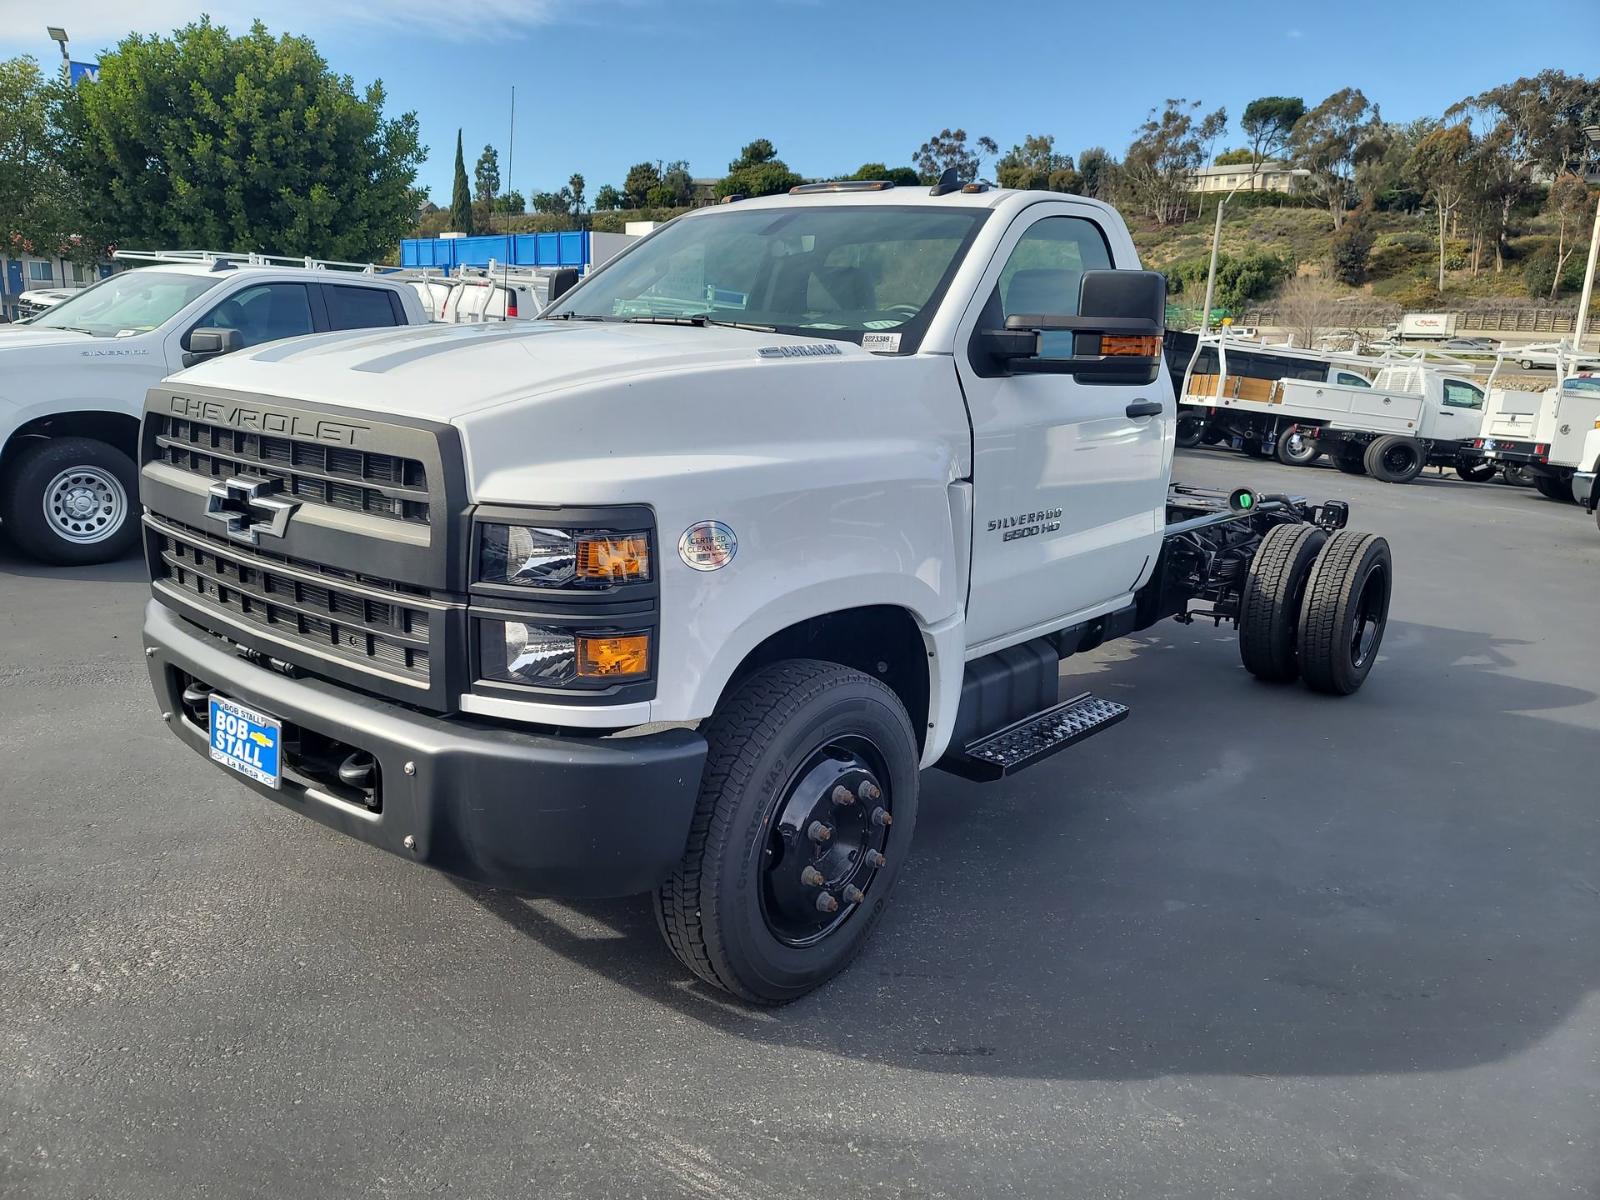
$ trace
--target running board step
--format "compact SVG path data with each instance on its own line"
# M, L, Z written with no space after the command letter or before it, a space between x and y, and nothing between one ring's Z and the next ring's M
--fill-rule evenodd
M970 742L964 749L947 757L941 765L952 772L977 781L993 781L1015 773L1114 725L1129 715L1130 709L1123 704L1100 698L1087 692Z

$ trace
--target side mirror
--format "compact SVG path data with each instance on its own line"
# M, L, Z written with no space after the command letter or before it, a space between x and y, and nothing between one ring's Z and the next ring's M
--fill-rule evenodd
M1156 271L1096 270L1083 273L1077 315L1014 314L1007 318L1004 329L984 331L980 344L1011 373L1053 373L1070 375L1085 383L1150 384L1158 377L1165 329L1166 277Z
M550 278L548 298L546 304L552 304L576 285L578 281L578 273L576 269L570 268L563 268L553 272Z
M189 367L216 357L234 352L242 348L242 338L236 329L210 328L197 328L190 333L187 340L187 349L183 356L183 367Z

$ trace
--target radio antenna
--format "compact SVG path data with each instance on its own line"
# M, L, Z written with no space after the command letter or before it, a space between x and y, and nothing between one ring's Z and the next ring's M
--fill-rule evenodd
M515 231L508 228L508 251L502 265L503 286L508 294L502 303L502 321L509 320L508 314L510 306L509 285L509 260L515 248ZM515 116L515 85L511 84L510 130L508 144L506 180L508 190L511 190L512 173L514 162ZM491 228L493 214L491 210Z

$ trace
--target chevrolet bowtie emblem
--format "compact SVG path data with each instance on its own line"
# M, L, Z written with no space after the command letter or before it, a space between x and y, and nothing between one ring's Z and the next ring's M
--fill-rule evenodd
M277 494L282 488L282 480L240 476L233 476L210 486L205 517L224 523L227 535L232 539L253 545L258 544L261 536L283 538L290 515L298 506L298 502L282 498Z

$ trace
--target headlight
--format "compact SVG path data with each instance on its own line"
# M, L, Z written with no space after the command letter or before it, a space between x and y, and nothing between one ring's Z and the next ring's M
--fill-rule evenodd
M649 533L576 530L519 525L485 524L481 527L480 582L541 588L590 587L650 581L651 575L651 550Z
M650 675L650 635L646 633L577 632L520 621L483 620L480 624L483 677L501 682L557 688L578 681L594 684L634 681Z

